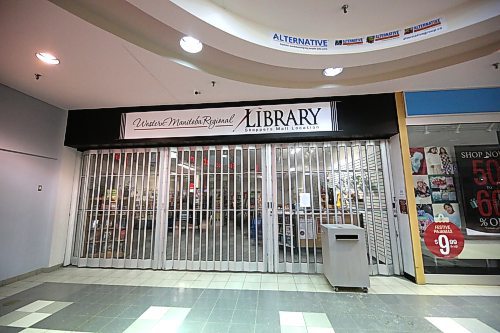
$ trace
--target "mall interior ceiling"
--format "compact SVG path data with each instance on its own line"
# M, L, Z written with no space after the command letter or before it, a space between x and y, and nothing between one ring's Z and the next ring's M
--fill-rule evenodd
M88 0L2 0L0 4L0 42L4 46L0 63L0 83L63 109L109 108L127 106L191 104L369 94L386 92L494 87L499 86L500 6L499 0L441 0L403 1L319 0L313 2L282 0L269 1L215 0L120 0L110 1ZM194 54L183 51L179 44L180 38L190 35L204 43L201 52ZM60 64L51 66L40 62L34 55L38 52L50 52L60 60ZM328 67L343 68L343 73L333 77L323 76L323 70Z

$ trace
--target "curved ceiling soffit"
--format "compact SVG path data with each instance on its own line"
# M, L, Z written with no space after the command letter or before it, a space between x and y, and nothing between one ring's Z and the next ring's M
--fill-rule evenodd
M481 30L482 22L489 20L500 14L500 2L493 0L475 0L460 5L445 13L436 13L427 20L441 18L443 30L431 35L425 35L409 42L398 39L382 43L366 44L354 47L330 47L324 51L311 51L281 46L277 43L273 42L271 37L274 33L287 35L286 31L277 31L263 25L259 25L244 18L223 9L209 0L172 0L165 4L163 0L126 0L146 13L177 30L187 34L195 32L197 38L218 49L234 55L245 54L245 58L270 65L297 68L323 68L331 65L332 58L345 67L372 64L427 52L442 47L465 41L470 35L479 36L485 32ZM290 35L298 37L310 37L314 39L326 39L330 41L356 37L351 35L325 36L323 32L323 36L310 36ZM365 37L370 33L383 33L383 31L370 31L357 37ZM454 34L453 39L448 37L450 32L461 31L463 34ZM394 26L392 30L402 30L400 26ZM423 19L412 23L417 24L427 21ZM398 52L393 52L396 47Z
M200 54L187 54L180 49L179 40L184 34L159 21L126 2L114 2L112 6L97 0L78 2L70 0L50 0L51 2L96 26L142 48L182 65L217 76L232 80L248 83L275 87L304 89L345 85L356 85L383 81L421 73L481 57L496 51L500 45L500 34L493 33L458 44L432 51L424 55L418 55L383 63L345 68L341 76L333 78L326 78L321 75L322 69L305 69L268 65L232 55L207 45ZM496 27L500 26L500 19L496 17L483 24ZM429 62L423 59L430 58Z

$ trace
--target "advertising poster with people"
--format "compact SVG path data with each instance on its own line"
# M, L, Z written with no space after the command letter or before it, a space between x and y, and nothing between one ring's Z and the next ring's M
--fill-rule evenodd
M447 202L443 204L433 204L432 207L433 212L434 216L439 217L443 217L448 221L454 224L459 228L461 227L461 219L459 211L458 204L456 203L451 203Z
M449 175L454 174L454 169L453 164L451 159L450 150L448 147L430 146L425 148L425 158L427 166L427 174L431 175L435 175L444 174Z
M497 145L483 145L479 146L455 146L455 154L463 199L463 203L462 208L464 212L467 234L470 235L500 235L500 147Z
M414 187L416 202L418 204L430 204L432 203L431 196L431 190L429 184L429 180L428 176L416 175L418 176L413 176Z
M410 158L412 170L412 174L415 175L427 175L427 167L425 157L424 147L418 147L414 148L410 148Z
M447 221L451 222L459 228L461 227L461 221L456 192L454 178L455 169L452 158L451 150L449 147L435 146L429 146L425 147L410 147L410 160L412 169L413 179L420 233L423 234L428 226L432 223L439 220L437 217L445 217Z
M456 202L457 198L454 184L453 177L445 176L440 175L440 176L435 175L433 176L429 176L429 182L431 189L431 195L433 203L437 203Z
M419 223L419 227L420 235L422 236L425 231L430 224L434 222L434 218L433 209L431 204L417 204L417 218Z

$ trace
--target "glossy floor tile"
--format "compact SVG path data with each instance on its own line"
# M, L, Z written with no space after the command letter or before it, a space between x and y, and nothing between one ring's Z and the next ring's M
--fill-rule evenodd
M71 267L39 275L0 288L0 332L102 332L106 333L123 332L272 332L340 333L367 332L466 332L491 333L500 331L500 288L484 286L418 286L399 277L372 277L368 294L353 289L335 293L323 275L309 275L164 271L76 268Z

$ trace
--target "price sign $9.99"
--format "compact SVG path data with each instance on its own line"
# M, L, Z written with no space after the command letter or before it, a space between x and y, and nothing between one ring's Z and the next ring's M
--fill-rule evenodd
M434 222L426 228L424 236L424 241L430 252L439 257L447 259L451 259L457 256L462 252L464 245L464 238L459 228L454 224L450 222Z

